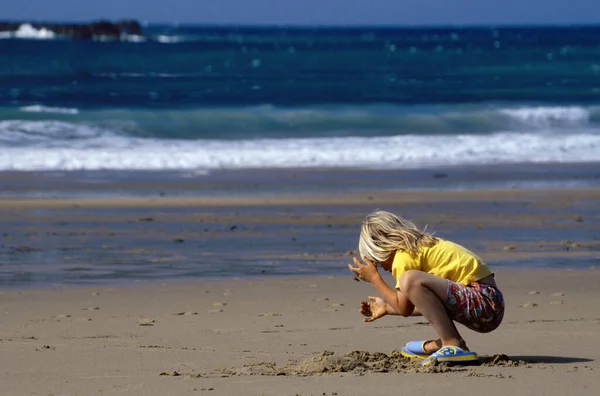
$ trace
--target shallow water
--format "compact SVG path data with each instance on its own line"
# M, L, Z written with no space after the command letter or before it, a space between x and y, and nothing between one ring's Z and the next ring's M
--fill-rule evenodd
M371 208L367 205L332 205L297 205L179 208L141 208L21 210L3 214L1 222L4 230L0 235L0 283L2 287L22 287L58 284L109 284L150 280L193 278L319 275L349 275L346 265L356 253L360 221ZM398 205L386 205L386 209L408 216L437 235L461 243L481 255L493 268L508 266L533 267L587 268L599 264L600 251L598 222L599 202L578 203L574 206L547 207L530 201L510 200L506 201L445 202ZM576 216L581 216L582 222L574 220Z

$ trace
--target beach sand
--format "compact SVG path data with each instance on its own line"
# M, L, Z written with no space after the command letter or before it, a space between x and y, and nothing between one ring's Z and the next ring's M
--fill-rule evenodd
M598 308L600 272L594 265L572 270L568 263L583 254L591 263L600 262L598 244L598 190L520 191L505 190L492 192L388 193L327 196L215 200L184 198L6 200L0 201L0 211L4 225L17 224L2 244L36 244L53 229L44 228L39 235L31 236L43 216L45 223L60 229L62 221L78 222L69 209L94 208L115 209L142 208L162 222L179 220L189 212L169 215L165 208L186 208L209 213L212 208L231 207L232 218L252 224L288 221L275 215L248 213L249 207L292 207L304 214L289 221L331 224L331 234L342 224L353 224L374 207L423 205L420 218L443 228L444 223L480 231L494 227L503 230L496 239L482 242L507 302L506 316L500 328L490 334L477 334L458 325L470 347L482 357L482 365L467 367L436 367L423 371L416 362L400 358L396 352L407 342L436 336L423 318L386 317L372 323L363 323L358 310L360 301L375 293L370 285L353 281L351 275L311 276L264 276L136 282L125 285L51 285L0 289L0 395L168 395L199 394L222 395L333 395L434 394L478 391L491 395L593 395L600 384L600 312ZM493 261L509 257L515 263L533 256L565 262L556 268L494 267ZM515 233L527 233L547 227L557 231L564 241L511 240ZM111 233L111 212L84 218L79 226ZM328 259L343 268L350 259L348 252L333 251ZM504 212L504 203L529 203L525 212L512 209ZM458 201L467 204L469 211L443 213ZM71 246L77 239L66 234L51 244ZM495 213L480 205L495 204L500 210ZM357 237L358 227L352 234L353 244ZM568 235L579 235L573 243ZM345 216L331 216L335 213L349 213ZM285 263L285 250L279 250ZM384 277L392 285L391 275Z
M358 301L373 293L368 284L354 282L350 276L271 279L241 279L162 283L129 287L59 287L51 289L0 292L2 319L0 326L0 359L2 395L89 395L112 394L151 395L208 394L221 395L289 395L436 394L441 390L480 388L492 395L592 395L600 384L600 313L598 306L600 270L530 270L504 269L496 272L507 301L506 317L498 330L482 336L459 326L471 348L479 353L487 364L473 367L420 369L417 363L398 358L393 352L408 341L435 337L423 318L386 317L368 324L363 322L358 310Z

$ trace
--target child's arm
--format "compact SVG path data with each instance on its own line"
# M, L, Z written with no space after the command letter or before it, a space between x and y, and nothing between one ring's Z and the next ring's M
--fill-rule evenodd
M385 282L381 276L378 274L372 278L371 283L384 299L396 315L401 315L406 317L414 315L415 307L404 294L397 290L390 288Z
M413 304L400 292L389 287L378 272L374 264L369 260L365 258L364 260L366 265L363 264L354 257L354 263L358 267L354 267L350 264L348 265L350 270L358 276L362 280L372 283L373 285L384 299L394 313L386 312L389 314L401 315L406 317L414 314L415 308ZM416 314L420 314L418 310Z
M367 298L371 301L362 301L361 306L360 313L367 318L364 319L365 322L371 322L380 318L387 315L399 315L392 308L383 298L379 297L370 296ZM413 311L412 316L421 316L421 314L416 307Z

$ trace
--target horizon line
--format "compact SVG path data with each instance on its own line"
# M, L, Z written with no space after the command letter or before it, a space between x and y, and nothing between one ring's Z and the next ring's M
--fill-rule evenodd
M532 28L555 27L559 28L572 27L600 27L600 22L530 22L526 23L522 22L516 23L400 23L396 24L378 23L279 23L203 22L173 22L155 21L151 22L133 18L96 18L98 19L80 20L75 21L71 20L19 19L0 19L0 23L19 23L24 24L31 23L44 24L42 23L55 24L89 24L102 21L114 23L125 21L133 21L138 23L143 27L159 26L225 28L231 27L240 28L292 28L317 29L321 28L330 29L358 29L362 28L379 29L418 28L519 28Z

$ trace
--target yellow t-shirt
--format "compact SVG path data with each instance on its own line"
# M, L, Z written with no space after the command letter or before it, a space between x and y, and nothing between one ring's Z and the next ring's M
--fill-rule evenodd
M480 280L492 274L493 273L484 261L474 253L460 245L443 239L438 238L438 243L431 247L422 247L416 256L412 256L407 252L400 250L396 252L392 266L392 274L396 279L396 289L399 289L401 275L406 271L411 270L417 270L425 272L459 283L466 285L472 282Z

